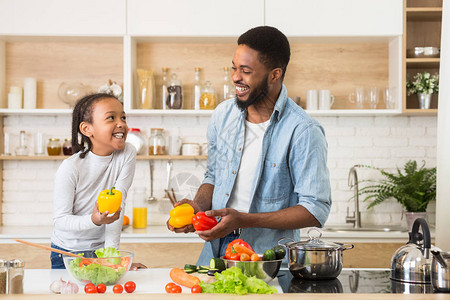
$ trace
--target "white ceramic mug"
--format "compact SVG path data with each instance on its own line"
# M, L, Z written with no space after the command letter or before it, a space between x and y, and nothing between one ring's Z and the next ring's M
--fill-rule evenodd
M200 145L197 143L183 143L182 146L182 155L187 156L195 156L200 155Z
M309 110L317 110L318 108L318 91L316 90L307 90L306 95L306 109Z
M168 154L171 155L180 155L182 143L182 139L180 137L176 136L169 136L168 139Z
M329 110L333 104L334 102L334 96L332 95L331 94L330 90L320 90L319 93L319 110Z

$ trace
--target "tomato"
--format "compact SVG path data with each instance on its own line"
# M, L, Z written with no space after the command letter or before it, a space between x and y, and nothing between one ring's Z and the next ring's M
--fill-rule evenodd
M171 282L167 284L166 283L165 290L167 293L171 293L171 291L172 287L176 285L175 283Z
M97 290L94 284L93 283L89 283L85 285L84 289L85 293L90 294L97 293Z
M96 288L97 292L100 293L105 293L107 288L105 284L98 284Z
M171 291L169 292L174 293L181 293L182 291L182 290L181 286L175 284L171 289Z
M116 284L115 286L114 284L113 291L114 293L119 294L123 292L123 288L122 285L118 284Z
M202 293L202 287L201 289L200 285L194 285L191 289L191 293Z
M136 287L136 286L135 282L131 281L129 281L124 284L124 288L127 293L131 293L135 291Z

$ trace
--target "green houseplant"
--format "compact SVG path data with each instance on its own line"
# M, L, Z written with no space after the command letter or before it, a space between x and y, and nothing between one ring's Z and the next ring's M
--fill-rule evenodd
M408 212L425 212L430 201L434 201L436 197L436 167L432 168L425 168L425 163L419 168L416 161L410 160L405 165L403 170L397 167L397 171L392 173L381 169L376 168L384 177L383 179L376 181L371 180L366 182L376 182L360 189L360 195L366 195L365 201L370 201L368 208L375 206L390 198L395 198L403 207ZM369 166L365 167L374 168Z
M416 94L418 99L419 105L421 109L426 109L430 108L432 93L438 93L439 89L439 74L432 75L427 72L423 73L418 73L414 75L413 80L407 81L406 86L408 95Z
M415 217L424 217L428 204L436 199L436 167L432 168L425 168L425 161L420 168L416 161L410 160L404 166L402 171L398 166L396 172L389 172L382 169L376 168L369 166L363 166L379 170L383 178L380 180L367 180L370 184L360 189L359 194L365 196L364 201L369 201L368 209L380 204L386 200L392 198L396 199L403 207L406 211L408 227L411 227ZM409 213L423 213L418 216Z

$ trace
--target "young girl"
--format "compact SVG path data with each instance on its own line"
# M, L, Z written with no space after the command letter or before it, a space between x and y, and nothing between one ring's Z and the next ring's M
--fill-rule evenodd
M125 143L128 129L122 103L112 95L101 93L87 96L79 100L74 109L72 123L72 141L73 155L62 162L55 176L54 199L54 228L51 239L52 247L68 251L82 251L86 257L92 257L95 250L104 247L114 247L118 250L123 219L121 212L124 208L128 190L134 177L136 157L136 152L133 146ZM113 187L123 193L122 206L114 215L108 216L109 212L99 213L97 198L100 192ZM52 269L65 268L62 255L52 252L51 257Z

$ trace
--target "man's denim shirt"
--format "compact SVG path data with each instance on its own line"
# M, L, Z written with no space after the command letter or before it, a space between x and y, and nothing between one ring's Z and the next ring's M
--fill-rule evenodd
M310 117L297 104L287 97L287 88L283 85L282 89L271 116L269 124L263 138L262 148L251 191L249 213L273 212L300 204L307 209L323 226L329 215L331 203L331 192L327 162L327 144L323 129L318 122ZM206 171L203 183L214 185L212 205L213 210L225 208L232 192L238 172L244 144L245 123L246 113L241 111L236 105L234 98L219 104L212 116L208 127L207 136L209 146ZM300 239L299 230L282 230L263 228L247 228L242 230L241 238L250 244L257 253L261 253L277 244L278 239L285 237L298 241ZM219 239L206 243L200 256L198 264L207 265L212 257L219 257Z

